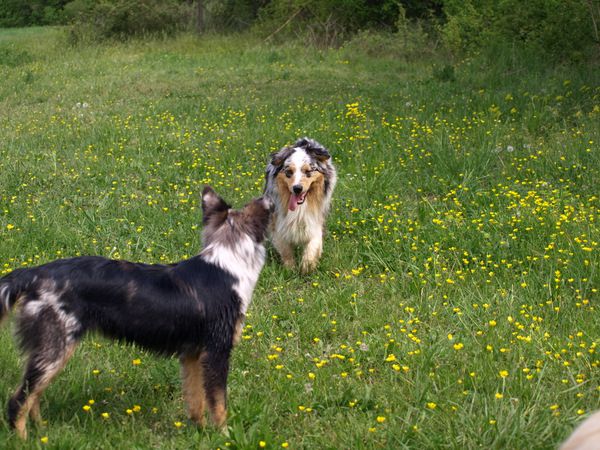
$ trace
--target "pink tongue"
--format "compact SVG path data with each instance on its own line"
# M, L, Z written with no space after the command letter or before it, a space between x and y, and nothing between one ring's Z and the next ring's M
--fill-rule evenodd
M298 205L298 196L292 194L291 193L290 198L288 205L288 209L291 211L295 211Z

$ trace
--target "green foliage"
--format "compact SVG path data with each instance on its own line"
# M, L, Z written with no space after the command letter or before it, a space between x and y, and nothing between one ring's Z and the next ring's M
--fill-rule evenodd
M417 19L421 20L441 17L443 10L444 0L403 0L398 3L406 12L406 16L411 19Z
M369 2L362 0L271 0L260 12L260 21L256 29L269 36L276 34L280 37L289 37L300 38L312 44L320 46L333 46L338 45L358 31L368 29L393 29L399 13L399 3L393 0L380 0Z
M441 16L443 0L405 0L401 2L390 0L367 1L363 0L329 0L325 1L305 0L198 0L194 2L181 0L173 3L184 4L196 8L199 4L203 11L205 28L220 32L243 30L254 26L261 10L263 18L271 21L276 25L278 21L287 19L289 15L301 8L306 9L305 16L322 22L329 21L347 33L366 28L391 28L399 6L404 7L410 19L427 19ZM0 26L23 26L61 23L65 20L64 9L69 0L3 0L0 4ZM75 0L75 4L65 9L72 11L89 8L94 6L96 2L85 0ZM165 2L130 2L130 9L144 4L149 7L163 7ZM107 3L118 3L113 0Z
M555 59L580 58L590 47L599 45L597 23L600 18L600 6L597 1L569 0L537 0L525 2L518 0L507 0L499 2L494 0L445 0L444 7L447 18L447 22L443 28L443 33L447 44L454 49L478 49L503 45L513 45L533 48Z
M504 48L517 48L536 51L553 60L581 60L593 55L600 47L600 0L534 0L525 2L520 0L239 0L73 0L5 0L0 3L0 26L8 27L64 23L69 18L74 24L71 33L71 41L107 39L120 39L151 34L169 34L189 27L194 21L197 30L224 33L251 30L262 37L280 42L293 39L321 48L339 46L355 37L361 31L380 32L399 32L405 40L405 47L410 47L416 29L433 40L441 38L450 51L471 53L485 51L492 57Z
M190 6L175 0L75 0L65 5L65 13L74 23L71 32L72 41L116 39L121 40L134 36L159 35L168 35L185 28L189 25L191 14Z
M410 24L410 26L402 29L396 33L388 32L375 32L370 30L360 31L353 36L342 45L340 51L349 59L355 59L355 55L367 55L375 57L405 59L418 58L432 51L428 44L428 37L417 24Z
M26 3L19 0L6 0L0 3L0 27L16 27L30 25L30 20L31 11Z
M62 13L62 8L69 0L3 0L0 3L0 27L16 27L36 25L58 24L63 23L64 17Z
M269 0L256 1L254 0L204 0L206 27L208 29L220 33L231 31L239 31L247 29L254 25L257 18L260 8L267 4Z
M439 81L446 82L455 81L456 78L454 66L447 64L440 67L434 67L433 74L434 78Z

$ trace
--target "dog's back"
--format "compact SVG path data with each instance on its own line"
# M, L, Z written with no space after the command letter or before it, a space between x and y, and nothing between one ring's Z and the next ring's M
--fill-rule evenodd
M240 300L234 289L234 278L229 272L197 256L174 265L152 265L113 260L100 257L86 256L59 260L37 267L14 272L0 281L3 309L8 310L19 300L19 311L17 315L16 334L23 350L29 352L38 347L36 337L42 330L56 342L61 341L66 343L77 341L88 331L95 330L108 337L138 344L150 350L164 354L198 351L204 340L202 333L211 331L200 328L199 323L211 324L207 317L218 304L224 310L231 310L231 327L235 326Z

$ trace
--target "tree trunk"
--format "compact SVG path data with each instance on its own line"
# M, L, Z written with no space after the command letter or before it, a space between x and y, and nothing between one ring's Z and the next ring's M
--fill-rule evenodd
M204 0L196 0L196 32L201 35L204 31Z

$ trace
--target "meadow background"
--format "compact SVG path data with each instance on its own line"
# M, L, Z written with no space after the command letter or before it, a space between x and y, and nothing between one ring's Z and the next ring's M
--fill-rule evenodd
M198 253L201 227L200 190L209 183L236 207L261 194L268 155L305 134L328 146L340 173L319 270L305 277L282 268L272 250L258 284L240 346L234 351L229 386L229 436L186 422L177 359L160 359L138 348L89 336L41 401L44 427L30 427L30 440L24 445L0 419L0 445L7 449L178 448L419 448L552 449L600 404L598 289L600 285L600 74L596 64L551 64L538 54L500 49L491 57L480 54L458 58L424 47L418 52L387 38L365 35L335 48L318 48L297 43L267 43L253 35L228 36L180 34L172 37L67 45L63 28L0 29L0 270L4 273L63 257L94 254L154 263L174 262ZM22 362L13 342L9 322L0 331L0 402L4 405L20 381Z

